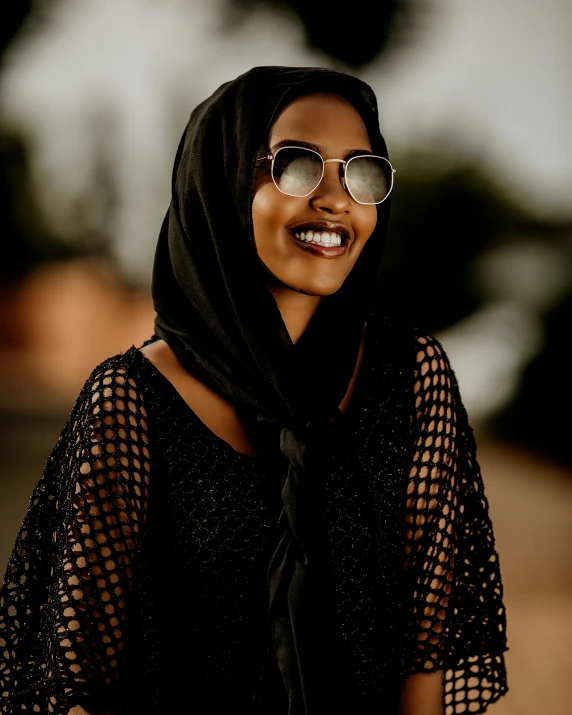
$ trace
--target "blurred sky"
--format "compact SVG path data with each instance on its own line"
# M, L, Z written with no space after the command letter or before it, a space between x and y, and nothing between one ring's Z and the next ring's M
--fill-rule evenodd
M115 241L115 251L125 273L144 284L149 278L156 235L169 198L171 165L179 138L192 107L225 81L257 64L289 64L332 65L332 60L305 48L301 24L292 16L259 10L242 23L229 19L225 0L165 0L160 3L143 0L61 0L43 6L41 20L33 15L7 53L0 83L1 118L25 132L32 142L34 176L40 190L37 194L47 218L65 235L102 227ZM572 47L568 37L572 22L572 3L566 0L481 0L477 4L455 0L431 0L423 4L415 25L399 30L406 41L360 74L373 85L379 98L383 129L395 159L410 146L452 149L484 163L505 182L511 194L548 217L570 217L572 189ZM112 210L93 188L104 175L119 197ZM365 13L348 25L346 14L340 15L340 43L346 31L358 32Z

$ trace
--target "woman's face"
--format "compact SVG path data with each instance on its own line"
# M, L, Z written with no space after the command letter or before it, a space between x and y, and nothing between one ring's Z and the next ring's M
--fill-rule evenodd
M352 269L376 225L377 215L376 206L359 204L345 191L340 180L340 162L325 163L323 180L311 194L302 198L282 194L272 181L270 160L257 161L252 208L254 239L259 257L269 273L269 283L314 296L332 295L340 288ZM272 126L268 143L269 153L273 154L282 145L301 145L318 151L324 159L346 159L355 154L371 152L371 144L362 118L353 105L339 96L331 93L315 93L299 97L286 106ZM300 240L295 235L308 232L341 234L343 250L340 255L325 255L318 246Z

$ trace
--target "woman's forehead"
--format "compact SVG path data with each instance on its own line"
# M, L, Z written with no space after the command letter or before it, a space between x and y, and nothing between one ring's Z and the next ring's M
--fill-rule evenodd
M307 142L319 146L342 146L347 149L371 149L370 141L366 127L358 110L345 98L333 93L321 92L298 96L284 107L272 125L269 136L269 146L288 140Z

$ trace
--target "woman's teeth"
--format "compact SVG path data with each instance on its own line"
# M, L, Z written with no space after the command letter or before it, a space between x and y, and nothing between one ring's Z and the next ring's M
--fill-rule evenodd
M306 232L294 232L294 236L299 240L325 246L340 246L342 242L342 234L326 232L316 232L308 231Z

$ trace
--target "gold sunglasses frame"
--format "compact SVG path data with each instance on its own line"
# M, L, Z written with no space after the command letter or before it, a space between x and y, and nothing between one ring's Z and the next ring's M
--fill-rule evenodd
M394 182L393 176L396 172L391 163L387 158L377 155L368 154L356 155L347 160L335 158L324 160L320 153L313 149L306 147L291 145L279 147L274 154L268 154L265 158L271 162L271 176L274 184L279 191L285 195L301 198L308 196L316 190L323 180L325 171L325 164L330 163L341 163L344 168L343 177L339 178L344 189L356 203L363 205L378 205L384 202L388 198L392 191ZM322 169L320 178L314 187L310 191L303 195L291 194L280 189L274 176L274 168L276 156L284 149L296 149L306 151L317 155L320 159L322 163ZM380 158L387 163L391 171L391 181L389 189L385 197L380 202L362 202L355 198L348 185L346 177L347 173L347 167L354 159L363 158Z

